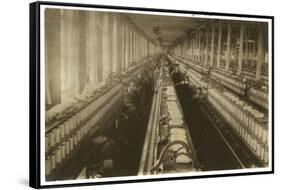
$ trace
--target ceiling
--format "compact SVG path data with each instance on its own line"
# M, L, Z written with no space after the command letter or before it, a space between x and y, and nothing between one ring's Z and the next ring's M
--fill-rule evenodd
M145 34L152 40L157 44L163 46L168 46L172 45L175 41L187 34L190 31L196 28L197 25L201 24L207 20L208 19L193 18L187 17L165 16L156 15L134 14L126 14L127 17L141 29L142 29Z
M210 27L206 24L211 21L215 21L214 19L206 18L185 17L171 16L141 14L125 13L126 17L130 19L134 23L152 40L158 45L165 47L171 46L176 44L182 41L182 37L184 37L188 34L196 29ZM224 20L223 29L224 31L227 30L227 23L231 22L231 30L234 35L239 35L240 31L240 27L241 21L237 20ZM242 21L246 23L248 28L253 28L255 31L261 24L257 22ZM214 30L218 30L218 23L214 22L216 25ZM224 32L225 35L227 34Z

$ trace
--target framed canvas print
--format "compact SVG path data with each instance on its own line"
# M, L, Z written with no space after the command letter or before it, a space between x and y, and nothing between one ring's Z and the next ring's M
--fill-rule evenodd
M189 11L96 5L46 2L35 2L30 4L30 186L36 188L148 181L274 173L274 116L273 77L274 72L273 38L274 18L269 16Z

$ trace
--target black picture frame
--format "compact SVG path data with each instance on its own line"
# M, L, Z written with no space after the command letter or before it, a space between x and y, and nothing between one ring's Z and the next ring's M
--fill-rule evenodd
M30 88L29 95L29 117L30 125L29 150L30 148L29 157L29 185L34 188L43 188L64 187L83 186L94 185L113 184L157 181L190 179L222 177L228 177L249 175L272 174L274 173L274 16L239 14L230 13L210 12L179 10L133 7L127 7L103 5L98 5L74 3L44 2L39 1L29 4L30 17L29 18L30 58L30 71L29 82ZM94 8L104 8L114 10L128 10L149 12L153 11L157 12L170 13L195 14L221 16L229 16L245 18L259 18L270 19L272 23L271 28L272 34L271 32L272 40L271 44L272 56L271 78L272 84L271 92L272 124L272 149L271 153L272 159L272 166L271 171L234 173L220 174L209 174L198 176L182 176L167 178L135 179L115 181L80 183L48 185L42 185L40 182L40 142L41 144L40 135L40 115L41 111L40 104L40 69L41 65L40 60L40 52L41 48L40 39L40 5L55 5L67 7Z

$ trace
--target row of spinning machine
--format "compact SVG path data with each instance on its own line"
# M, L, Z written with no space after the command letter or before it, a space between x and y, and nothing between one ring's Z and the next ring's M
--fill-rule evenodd
M178 63L182 73L186 73L189 77L192 84L197 87L200 87L206 91L207 102L209 108L216 110L216 115L227 123L220 127L222 131L227 130L227 131L232 130L237 137L240 143L250 151L250 155L244 156L245 152L239 155L238 155L242 160L245 156L244 167L263 167L268 165L269 155L268 138L269 134L268 123L268 92L265 92L261 87L257 91L255 86L251 84L250 85L244 80L235 78L234 76L229 76L229 74L220 72L218 70L205 68L201 65L198 65L186 60L177 58L179 57L168 55L169 59L174 62ZM237 147L238 141L234 141L232 145L233 148ZM240 152L239 148L237 148L236 152ZM256 159L256 163L252 161Z
M136 66L129 68L128 72L124 73L121 75L112 76L104 83L94 89L76 97L74 101L65 105L58 106L57 109L53 109L46 112L45 150L45 172L47 180L57 180L74 179L80 176L81 171L85 172L85 165L89 153L92 148L91 140L98 131L106 131L108 127L113 125L116 119L120 114L121 110L124 106L125 86L135 79L143 70L151 60L151 57L147 57L140 61L140 63Z
M168 173L189 172L197 170L197 161L190 134L185 122L181 108L174 86L173 82L169 74L169 70L164 60L160 59L154 73L154 86L155 93L153 101L148 126L145 139L145 143L143 147L142 155L139 170L139 175L150 174Z

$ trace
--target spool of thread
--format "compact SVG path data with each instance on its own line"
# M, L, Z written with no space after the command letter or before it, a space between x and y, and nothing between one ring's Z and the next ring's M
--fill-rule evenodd
M92 104L94 103L90 103L89 105L90 109L91 114L93 110L93 108Z
M77 132L78 138L78 142L82 141L81 140L81 127Z
M101 108L98 112L99 116L99 120L101 120L103 113L103 112L105 106Z
M257 145L257 149L256 153L257 157L261 158L261 148L262 150L261 142L258 142Z
M84 136L84 133L85 129L83 125L80 129L81 140Z
M252 138L249 130L247 130L246 142L248 146L249 145L250 147L252 140Z
M73 118L72 116L69 120L70 132L71 133L74 128Z
M66 144L66 156L69 155L70 151L71 151L70 148L70 139L67 139Z
M265 147L263 146L261 146L261 154L260 152L261 155L260 156L261 160L265 160L264 159L265 154L264 156L265 153Z
M96 120L98 123L99 117L99 112L97 111L95 115Z
M76 120L78 126L80 124L80 120L79 111L76 115L76 118L77 122Z
M83 112L84 118L84 120L87 119L87 108L84 108Z
M254 112L255 122L256 120L255 124L256 122L255 127L255 134L258 138L262 138L261 135L262 129L262 125L261 123L264 116L264 115L256 110Z
M82 112L83 116L83 121L87 119L87 111L85 107Z
M77 132L76 134L74 134L73 140L74 138L73 142L74 140L74 148L78 143L78 139Z
M61 157L63 161L66 157L66 143L64 143L66 142L62 143L61 148Z
M100 105L101 101L101 98L99 98L94 102L95 104L95 109L98 109L99 108L101 104Z
M83 135L84 137L86 133L87 123L83 126L82 130L83 128Z
M85 112L84 110L85 118L86 120L88 116L88 107L86 107L84 108Z
M78 145L80 141L79 138L79 134L77 130L76 135L77 143Z
M252 148L255 153L257 150L257 142L258 142L256 137L254 135L253 139L253 143Z
M83 114L83 120L87 119L86 118L86 109L84 108L82 112Z
M85 125L84 130L85 128L85 132L84 135L88 134L87 133L88 127L89 126L88 121Z
M67 135L67 137L70 133L70 123L68 119L65 123L65 135Z
M265 146L264 159L264 161L267 165L268 162L268 158L269 160L268 155L268 146Z
M80 122L83 122L84 118L83 117L83 110L80 110L79 112L80 118Z
M49 135L50 134L46 134L45 137L45 152L48 152L50 148Z
M249 119L250 115L249 110L249 106L245 106L243 107L244 115L244 122L245 126L249 129L247 130L250 130Z
M249 124L250 130L253 134L254 132L255 126L253 114L252 115L253 110L251 109L249 109L250 116L249 119Z
M60 165L62 160L62 154L61 147L60 145L57 149L55 155L56 153L56 161L57 165Z
M256 138L260 140L262 137L262 127L259 122L256 122L254 134L255 134Z
M96 107L95 106L95 101L91 103L92 108L92 112L94 112Z
M74 116L75 122L77 126L78 124L78 116L77 112Z
M55 142L56 144L60 143L60 127L59 129L58 127L54 129L55 135Z
M51 168L52 170L56 169L56 158L55 153L52 153L51 158Z
M88 116L88 112L87 108L88 107L84 108L84 117L86 120Z
M65 128L63 124L62 123L59 127L60 131L60 137L62 140L65 136Z
M249 147L249 148L253 150L253 145L254 147L253 143L254 145L254 137L251 131L249 131L248 142L247 143Z
M80 130L81 132L81 138L83 138L85 133L85 126L86 125L82 126Z
M72 151L74 147L74 142L73 135L70 139L70 151Z
M77 114L79 114L79 123L81 124L83 120L82 115L82 111L81 111Z
M265 144L267 144L268 140L268 128L265 126L263 126L262 129L262 142Z
M69 126L70 124L70 133L73 131L74 127L73 117L72 117L68 120L70 121Z
M101 109L97 111L97 116L98 122L100 120L101 116L101 110L103 109Z
M73 116L72 119L72 123L74 131L75 130L77 126L76 120L76 116Z
M80 110L79 112L80 122L83 122L83 110Z
M51 157L47 157L45 161L45 175L47 176L51 174L52 168Z
M87 122L86 129L86 134L89 132L90 128L90 124L91 123Z
M49 137L50 147L53 147L55 144L55 134L53 129L49 134Z
M240 125L240 126L242 133L242 137L244 140L245 142L247 137L247 132L243 125Z
M91 112L91 107L92 106L88 105L88 118L90 116Z

